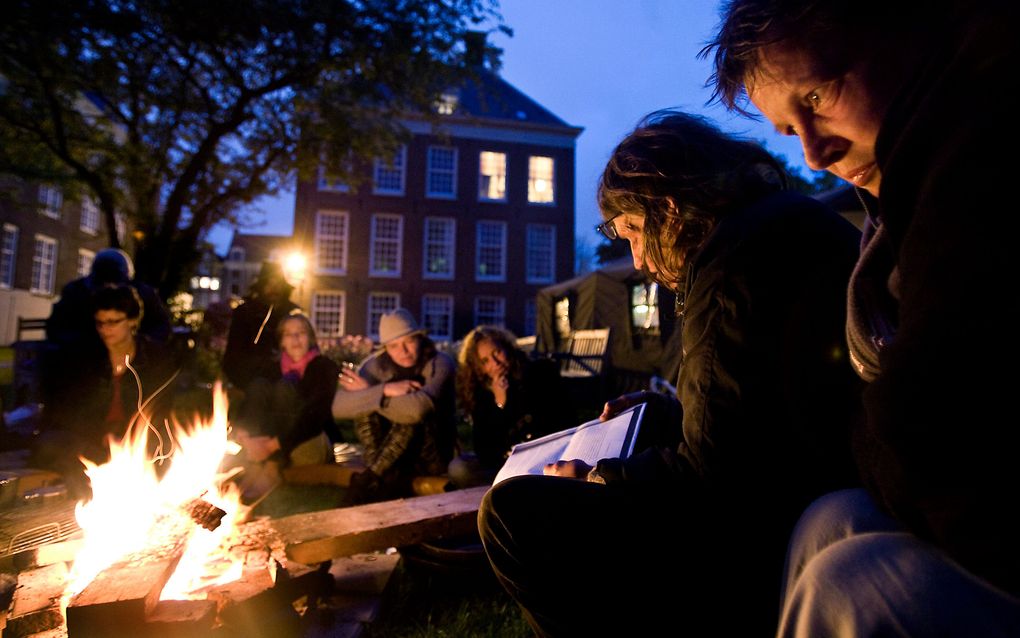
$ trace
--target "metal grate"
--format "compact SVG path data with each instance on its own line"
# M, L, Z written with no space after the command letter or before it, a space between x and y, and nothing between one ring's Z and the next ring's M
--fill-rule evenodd
M0 512L0 558L36 548L46 544L65 540L80 531L74 515L74 503L65 500L58 503L20 506Z

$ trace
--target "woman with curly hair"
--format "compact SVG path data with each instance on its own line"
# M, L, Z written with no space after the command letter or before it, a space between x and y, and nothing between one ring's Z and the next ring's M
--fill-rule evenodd
M603 459L593 468L569 458L547 466L545 476L521 476L501 482L487 493L478 515L481 538L498 579L514 597L539 635L657 635L666 627L675 635L768 635L774 630L786 541L804 505L831 488L855 483L847 432L857 413L860 387L848 361L844 339L846 286L856 257L859 234L850 223L816 200L789 191L783 166L758 144L725 134L704 119L672 110L650 114L615 148L599 183L598 200L604 221L598 228L607 238L628 240L635 267L676 293L681 309L683 355L675 398L647 392L627 395L606 403L603 419L639 402L649 403L641 429L656 441L626 459ZM592 574L594 583L577 582L579 574Z
M449 464L449 478L458 488L491 483L510 451L515 444L572 426L576 417L569 401L564 399L556 362L550 359L533 360L517 347L515 335L497 326L482 325L475 328L464 337L458 356L458 370L456 384L459 406L472 427L472 452L464 452Z

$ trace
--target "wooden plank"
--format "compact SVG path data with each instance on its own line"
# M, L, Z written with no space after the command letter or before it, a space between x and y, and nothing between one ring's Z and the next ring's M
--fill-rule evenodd
M18 584L15 590L11 608L4 631L4 638L16 637L18 638L64 626L64 620L60 607L60 601L65 587L68 569L65 563L56 563L38 569L22 572L18 576Z
M306 564L316 564L345 556L471 533L476 529L477 510L488 486L452 491L453 492L295 515L269 522L286 544L287 559Z
M163 588L177 566L194 523L189 520L184 524L178 522L155 532L162 536L159 543L153 538L153 547L142 551L102 571L80 592L71 599L67 609L67 624L69 637L77 638L84 636L108 636L110 629L114 627L130 632L139 631L146 621L146 616L154 610Z
M209 600L164 600L157 602L151 613L146 616L145 635L160 638L197 638L208 634L212 629L216 619L216 602Z

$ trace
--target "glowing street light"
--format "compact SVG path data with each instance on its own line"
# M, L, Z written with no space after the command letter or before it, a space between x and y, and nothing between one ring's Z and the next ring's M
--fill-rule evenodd
M283 262L283 268L285 277L291 284L300 286L305 279L307 272L307 257L301 252L295 251L287 255Z

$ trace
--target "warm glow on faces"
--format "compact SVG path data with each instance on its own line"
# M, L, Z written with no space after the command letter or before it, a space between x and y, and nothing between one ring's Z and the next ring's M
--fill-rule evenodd
M310 348L310 336L303 321L299 319L288 319L284 321L281 338L281 346L283 350L292 360L297 361L306 355Z
M506 374L507 370L507 358L506 354L503 350L490 340L484 339L477 344L476 353L483 372L490 380L494 380Z
M634 267L640 271L644 265L650 273L655 273L659 270L653 262L645 263L643 231L644 225L644 216L630 213L625 213L615 218L612 222L619 237L627 240L630 246Z
M880 176L876 162L875 145L885 106L871 96L861 65L838 77L825 77L805 52L784 49L780 44L763 49L761 72L747 82L748 95L751 101L768 120L773 123L780 134L799 136L807 165L813 170L826 170L856 186L878 195Z
M385 348L390 357L397 366L404 368L410 368L417 362L419 350L419 340L418 335L414 334L395 339L386 344Z
M108 349L123 349L133 338L133 334L138 324L138 319L130 320L122 310L104 309L96 312L94 316L97 333Z

